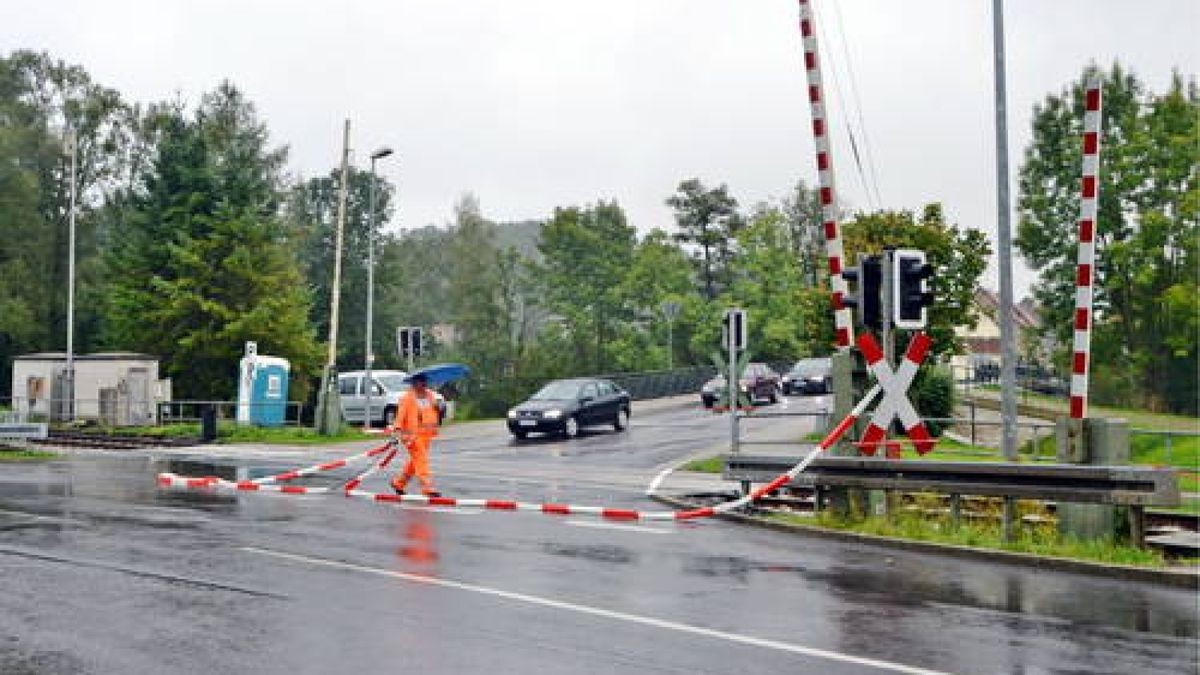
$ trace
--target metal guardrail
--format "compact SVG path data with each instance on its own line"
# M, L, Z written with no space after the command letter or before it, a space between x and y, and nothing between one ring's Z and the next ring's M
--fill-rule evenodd
M888 460L852 457L821 457L813 461L805 472L788 484L793 487L845 487L913 492L929 492L1134 506L1176 506L1181 502L1174 473L1169 469L1081 465L1037 465L1002 462L941 462L922 460ZM725 479L758 483L770 481L795 465L799 458L738 455L726 458Z

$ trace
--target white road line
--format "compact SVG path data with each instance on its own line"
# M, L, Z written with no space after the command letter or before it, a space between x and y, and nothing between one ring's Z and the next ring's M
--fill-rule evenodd
M336 560L319 558L255 547L241 547L242 551L313 565L322 566L399 579L415 583L472 592L524 603L568 611L722 640L745 645L770 649L912 675L948 675L944 672L920 668L882 660L861 657L784 642L754 637L670 621L599 608L443 579L364 566Z
M623 530L655 534L671 534L672 530L629 524L599 522L594 521L568 520L563 524L580 527L586 527L602 529L610 529Z
M54 522L58 522L83 525L88 523L79 519L64 517L50 516L14 510L4 509L0 509L0 514L3 514L39 520L46 520Z

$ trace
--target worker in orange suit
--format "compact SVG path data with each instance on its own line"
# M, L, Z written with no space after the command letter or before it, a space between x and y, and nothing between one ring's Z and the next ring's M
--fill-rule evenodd
M393 477L391 485L397 494L403 494L410 479L416 475L421 485L422 494L433 497L441 495L435 490L429 467L428 454L432 439L438 435L438 424L439 418L435 394L428 388L426 375L418 373L411 378L411 387L400 400L394 429L409 452L410 458L402 472Z

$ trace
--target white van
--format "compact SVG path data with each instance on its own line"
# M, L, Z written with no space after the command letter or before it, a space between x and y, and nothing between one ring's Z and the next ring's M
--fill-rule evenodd
M380 422L385 426L391 425L394 421L400 398L409 388L410 384L404 381L408 374L404 371L392 370L373 370L370 377L374 384L371 399L371 424ZM361 424L364 422L367 402L366 371L352 371L339 374L338 379L342 418L345 422ZM441 394L434 390L439 416L439 423L445 418L446 402Z

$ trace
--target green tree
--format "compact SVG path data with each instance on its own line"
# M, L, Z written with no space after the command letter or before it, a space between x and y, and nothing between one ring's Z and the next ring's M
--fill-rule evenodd
M746 228L738 233L739 256L734 260L733 286L727 294L729 304L746 308L750 314L749 338L755 361L791 361L802 355L808 355L805 340L804 314L795 310L801 303L806 284L803 276L801 259L796 256L786 215L776 208L758 212Z
M622 295L622 281L633 260L636 241L635 229L626 222L625 214L616 202L601 202L586 208L572 207L556 209L552 220L543 227L538 245L543 260L537 267L548 308L561 319L572 341L577 372L603 372L613 365L611 340L617 337L619 327L632 317Z
M781 207L786 219L787 230L791 246L795 256L799 259L803 277L810 287L818 285L823 274L826 274L826 256L824 250L823 215L819 189L808 186L804 181L799 180L791 193L783 202Z
M621 295L626 306L638 320L627 328L622 339L623 345L616 350L617 370L643 370L666 367L670 363L676 366L705 361L707 354L694 355L687 347L695 327L682 312L668 329L667 319L663 314L663 304L667 302L684 303L697 298L693 269L689 257L666 231L655 229L637 243L630 265L621 282ZM668 348L667 338L673 341Z
M675 194L666 200L667 205L674 209L676 224L680 231L675 235L678 241L696 247L695 258L697 268L704 285L704 297L711 300L732 283L730 265L735 253L735 234L744 226L744 222L737 210L738 203L728 192L726 185L711 189L706 188L699 179L693 178L681 182Z
M376 262L375 272L376 294L373 315L373 348L378 357L387 357L394 349L395 311L381 300L380 287L384 279L397 272L388 266L384 253L393 238L383 231L389 219L394 188L386 179L351 167L349 172L346 215L343 234L343 245L339 308L338 361L343 370L356 369L365 364L366 301L370 237L374 234ZM310 319L318 336L328 336L336 228L337 204L341 172L336 167L326 176L312 178L292 188L286 201L285 216L294 237L299 240L299 250L305 279L312 292L312 307ZM373 182L375 191L375 213L370 213L370 193Z
M96 83L84 69L52 58L49 54L20 50L0 58L0 165L0 210L0 258L6 270L0 281L0 303L3 307L0 324L0 393L9 391L11 357L22 352L65 348L68 275L67 255L71 175L65 140L67 128L73 129L77 138L76 282L75 351L84 353L96 347L101 313L94 299L99 293L98 252L105 235L102 207L120 183L137 154L131 143L133 136L128 124L130 109L115 91Z
M1100 401L1197 413L1197 359L1194 299L1200 290L1197 286L1197 226L1200 219L1195 156L1200 143L1200 102L1195 85L1175 76L1166 95L1151 95L1136 77L1115 64L1107 73L1089 66L1078 81L1034 107L1033 137L1020 170L1018 248L1040 276L1033 290L1042 307L1045 329L1059 339L1061 364L1065 367L1070 352L1074 298L1084 82L1093 75L1102 79L1103 101L1099 205L1096 223L1096 254L1093 343L1093 397Z
M936 270L931 285L936 299L929 311L927 332L933 340L933 353L938 354L955 354L962 348L955 336L955 328L962 326L974 326L978 318L974 302L974 295L992 250L986 236L979 230L958 227L945 221L941 205L935 203L924 206L919 218L912 211L884 211L858 215L842 228L848 261L854 261L860 256L881 253L885 247L922 249Z
M287 231L278 215L285 150L271 147L266 127L258 121L252 104L231 84L225 83L204 97L190 120L179 110L160 110L153 125L159 131L155 155L113 239L106 258L111 290L107 326L110 341L164 357L165 371L175 379L175 390L183 398L227 398L234 393L236 363L246 340L257 340L264 351L291 359L297 397L306 395L306 375L314 375L320 356L308 322L309 298Z

